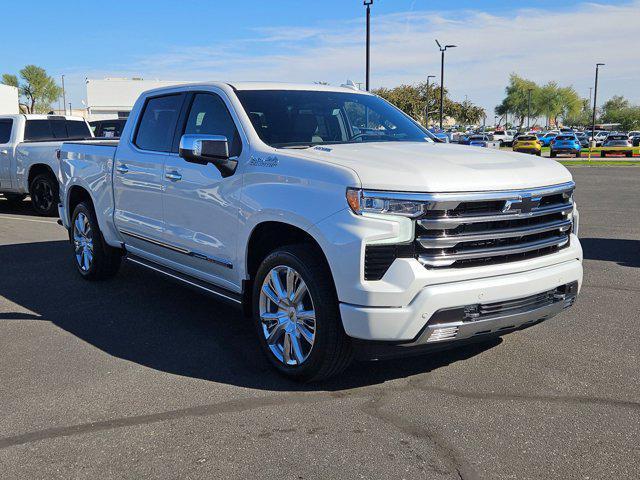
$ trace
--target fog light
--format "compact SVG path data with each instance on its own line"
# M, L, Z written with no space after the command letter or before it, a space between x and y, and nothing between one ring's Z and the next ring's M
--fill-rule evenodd
M454 339L459 331L458 327L447 327L441 328L434 329L427 341L427 343Z

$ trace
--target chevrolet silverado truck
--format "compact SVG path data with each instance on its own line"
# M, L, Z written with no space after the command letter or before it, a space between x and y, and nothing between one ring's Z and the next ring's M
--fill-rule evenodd
M29 194L33 207L38 214L52 216L58 214L58 186L57 175L58 167L57 152L64 140L92 138L91 130L85 120L79 117L30 114L22 115L0 115L0 193L11 203L20 202Z
M61 189L59 215L70 236L70 256L79 274L88 281L115 276L123 259L202 290L240 307L251 319L265 355L278 371L299 381L316 381L339 373L356 356L378 358L441 349L503 335L553 317L574 302L582 281L582 250L577 236L578 214L573 198L574 183L569 172L559 163L522 154L439 143L424 128L394 106L373 94L342 87L249 82L191 84L147 91L137 100L119 141L65 142L61 148L59 174Z

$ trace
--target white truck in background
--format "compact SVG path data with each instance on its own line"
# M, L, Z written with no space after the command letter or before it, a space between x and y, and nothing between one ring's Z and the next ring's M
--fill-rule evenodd
M340 373L356 353L371 357L430 351L499 336L547 320L573 304L582 282L582 252L577 235L578 215L573 198L574 184L568 169L553 160L497 150L437 143L426 129L380 97L353 89L329 86L247 82L194 84L147 91L137 100L119 141L63 143L60 155L60 219L69 232L71 259L82 278L92 280L115 276L123 258L240 306L252 321L266 357L278 371L296 380L315 381Z
M93 137L91 131L86 121L80 117L31 114L19 114L15 115L0 115L0 193L11 203L21 202L26 196L30 195L34 210L40 215L53 216L58 214L58 193L59 189L57 177L58 166L57 153L63 141L76 139L80 140Z

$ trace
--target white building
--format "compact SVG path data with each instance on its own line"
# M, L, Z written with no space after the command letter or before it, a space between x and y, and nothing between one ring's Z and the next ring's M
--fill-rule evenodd
M18 90L16 87L0 84L0 114L19 114L19 101Z
M140 94L145 91L155 88L190 83L183 81L175 81L145 80L141 78L107 78L103 79L86 79L88 121L96 120L120 118L126 118Z

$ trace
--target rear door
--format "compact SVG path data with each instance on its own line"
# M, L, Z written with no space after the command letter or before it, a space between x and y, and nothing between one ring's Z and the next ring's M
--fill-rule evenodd
M11 143L13 123L13 119L9 118L0 118L0 190L8 190L13 188L12 186L11 163L13 155L11 147Z
M175 131L184 98L183 93L174 93L147 98L139 116L135 131L128 141L120 142L114 163L114 202L115 206L114 217L115 225L124 237L126 244L147 252L156 253L158 245L162 243L164 232L164 224L162 198L164 178L164 165L168 158L178 155L172 152Z

